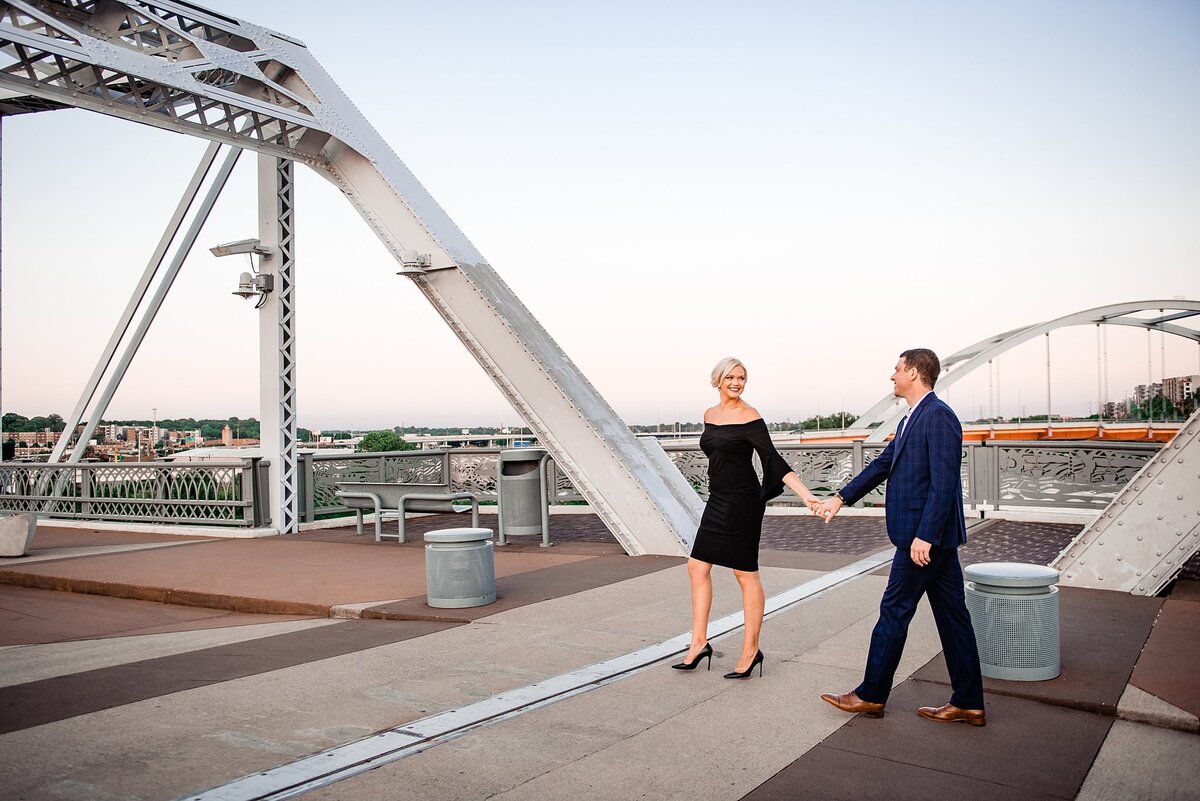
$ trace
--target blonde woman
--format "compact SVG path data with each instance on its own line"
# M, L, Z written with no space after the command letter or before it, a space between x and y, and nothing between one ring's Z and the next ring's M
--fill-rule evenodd
M712 600L711 568L716 564L733 570L741 589L745 622L742 650L734 670L724 676L730 679L748 679L757 665L761 677L763 657L759 644L765 598L758 571L758 551L766 503L789 487L812 509L820 503L775 449L761 415L742 398L748 375L743 362L728 356L712 368L711 383L720 396L717 404L706 411L700 445L709 460L710 493L688 562L692 613L692 640L684 662L672 666L680 670L694 670L705 657L711 670L712 647L706 640ZM761 485L751 460L757 451L764 472Z

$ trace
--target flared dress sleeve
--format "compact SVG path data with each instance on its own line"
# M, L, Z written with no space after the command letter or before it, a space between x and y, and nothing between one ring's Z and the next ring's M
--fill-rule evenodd
M763 472L760 498L764 503L782 494L784 490L783 477L794 471L778 452L771 439L765 422L760 418L748 426L747 436L759 457Z

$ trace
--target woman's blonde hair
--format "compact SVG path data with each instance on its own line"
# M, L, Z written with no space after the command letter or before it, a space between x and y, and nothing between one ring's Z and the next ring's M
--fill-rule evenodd
M734 357L727 357L720 360L714 367L711 374L711 385L715 388L719 387L722 379L732 371L735 367L742 367L743 371L747 370L742 361Z

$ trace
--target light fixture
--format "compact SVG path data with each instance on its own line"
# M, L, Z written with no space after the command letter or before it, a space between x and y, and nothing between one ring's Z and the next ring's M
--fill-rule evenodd
M273 274L261 272L255 263L254 255L258 256L260 261L272 257L272 250L261 245L260 239L253 238L217 245L209 250L216 257L245 254L249 260L251 271L240 273L238 288L231 293L246 300L258 296L255 308L261 308L264 304L267 296L273 289Z
M258 295L259 299L254 308L260 308L265 303L266 297L273 289L273 275L264 273L254 274L247 272L241 272L239 279L238 288L231 293L246 300Z
M432 261L430 253L421 253L411 250L403 250L401 256L401 270L397 272L397 275L404 275L413 276L426 274L430 269Z

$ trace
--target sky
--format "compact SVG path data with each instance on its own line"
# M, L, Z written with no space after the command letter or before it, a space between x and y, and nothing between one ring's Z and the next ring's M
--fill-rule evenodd
M928 346L943 356L1001 331L1116 302L1200 296L1200 3L1060 2L1047 3L359 2L338 7L307 0L209 1L210 8L299 37L626 423L696 421L716 398L707 376L718 359L733 354L748 364L747 399L771 422L866 409L886 394L898 352ZM206 143L80 109L3 119L3 409L29 416L70 412ZM521 420L336 189L306 168L297 167L297 336L299 425L310 428L520 424ZM257 322L251 304L231 295L244 262L209 256L208 246L256 235L253 158L246 154L104 417L113 419L258 417ZM1150 378L1200 372L1200 346L1130 328L1108 331L1107 381L1097 378L1097 332L1091 327L1062 330L1051 336L1052 411L1083 415ZM993 392L984 369L956 384L947 398L961 416L1043 414L1047 408L1044 340L1005 353Z

